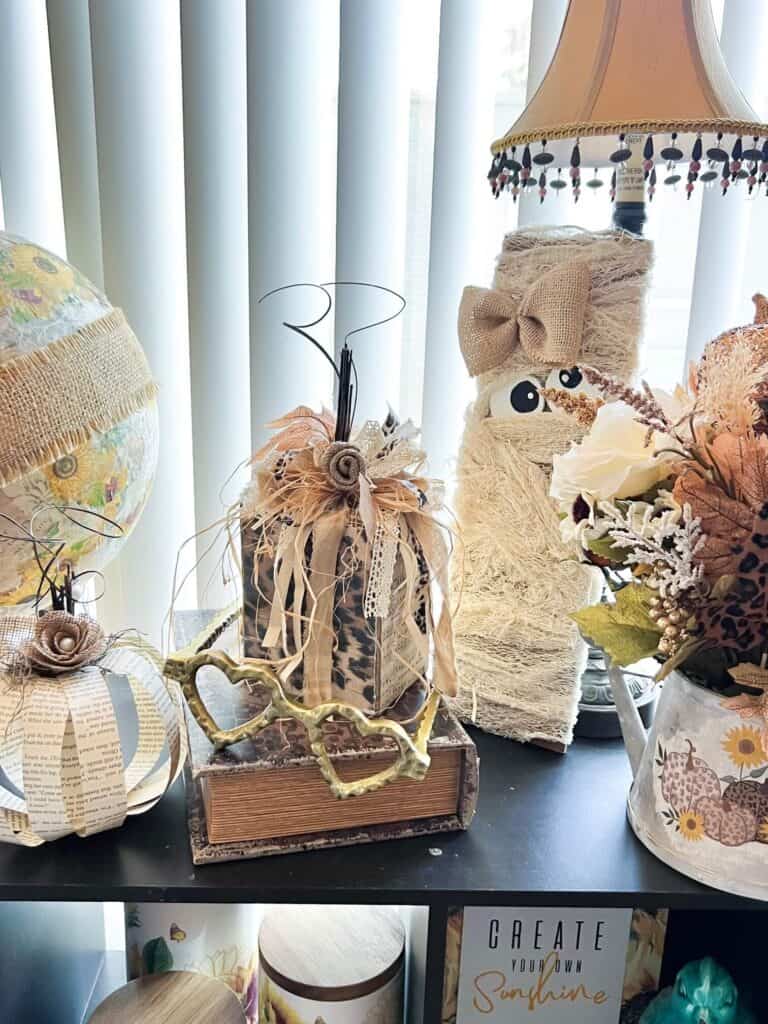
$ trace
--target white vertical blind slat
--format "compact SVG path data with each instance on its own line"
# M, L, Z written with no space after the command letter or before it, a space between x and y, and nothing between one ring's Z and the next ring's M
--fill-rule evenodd
M264 424L297 404L317 405L330 401L332 392L331 371L323 359L306 341L281 326L283 319L298 324L317 317L324 308L324 298L306 289L295 289L259 304L260 297L273 288L293 283L332 281L335 262L336 91L338 80L338 0L267 0L247 5L250 322L251 382L251 428L254 447L260 446L266 434ZM312 330L322 338L322 328Z
M96 123L93 106L93 77L91 63L91 40L88 0L48 0L48 32L51 50L51 67L53 74L53 97L56 108L56 121L68 259L100 288L104 283L104 269L101 253L101 220L99 212L99 177L96 153Z
M406 0L341 0L336 259L337 281L360 280L402 292L404 278L408 159L409 87L405 64ZM351 339L360 385L357 421L384 418L387 402L399 407L401 348L403 321L402 317ZM336 349L338 353L347 332L389 315L398 309L397 299L365 288L339 287L336 300Z
M245 0L228 0L212 6L208 0L184 0L181 11L186 191L186 212L193 448L195 472L195 517L198 531L221 519L224 507L219 493L235 467L247 458L250 450L250 404L248 366L248 314L247 148ZM198 600L201 607L218 607L232 597L222 586L214 557L222 552L220 543L210 557L202 557L215 539L215 530L198 537ZM240 473L221 497L233 502L242 477Z
M461 411L471 391L457 341L457 310L464 285L487 282L494 256L482 251L484 235L478 227L487 215L489 201L486 180L488 143L493 123L494 77L489 52L493 52L494 5L483 0L443 0L441 10L430 248L430 258L422 424L424 441L433 474L451 479L462 426Z
M526 104L531 100L542 81L551 61L558 43L568 5L568 0L533 0L531 12L531 26L527 81L526 86ZM533 195L520 197L517 204L517 227L522 228L544 223L550 224L564 221L564 204L559 204L553 211L551 199L549 204L550 208L545 214L538 201L538 197ZM530 193L536 193L537 189L532 189Z
M140 520L117 561L120 577L110 566L105 604L109 626L137 627L157 640L170 599L177 548L194 530L187 315L182 112L179 5L145 0L93 0L90 6L94 87L105 286L111 301L123 308L143 346L160 387L160 459L154 489ZM122 582L122 600L118 609L114 608Z
M747 247L749 220L754 211L743 182L730 188L728 195L722 196L717 183L704 195L696 256L695 273L686 352L686 364L700 355L707 341L743 319L748 296L744 294L743 278ZM768 45L768 5L762 0L725 0L720 41L722 51L731 74L749 102L756 107L760 106L765 85L765 61L760 58ZM758 196L752 201L759 202L766 198ZM751 145L751 140L744 140L746 145Z
M66 255L54 108L52 95L51 68L45 0L2 0L0 7L0 175L2 182L5 230L23 236L62 256Z
M410 5L406 37L407 68L406 72L409 82L409 136L408 141L404 289L407 305L402 317L402 338L400 358L400 394L397 411L401 419L410 419L420 423L422 402L429 263L428 259L433 168L435 111L439 41L440 0L423 0L418 6Z

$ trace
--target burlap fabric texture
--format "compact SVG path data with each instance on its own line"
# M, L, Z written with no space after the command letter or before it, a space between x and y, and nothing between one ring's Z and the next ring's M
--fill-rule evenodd
M25 353L0 365L0 486L5 486L33 470L47 465L83 444L96 432L105 431L155 398L157 389L143 351L121 310L115 309L105 316L69 335L59 338L44 348Z

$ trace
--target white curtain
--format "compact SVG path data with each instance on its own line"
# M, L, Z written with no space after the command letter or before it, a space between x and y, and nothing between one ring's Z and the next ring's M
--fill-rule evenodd
M387 403L422 422L433 469L450 479L470 387L458 353L454 324L461 289L466 283L488 284L503 233L519 223L568 222L603 228L610 218L605 197L585 196L575 209L569 198L492 202L485 181L488 141L512 123L543 74L557 40L566 0L98 0L0 0L0 224L69 258L124 308L147 352L161 389L161 458L153 494L142 520L108 574L104 611L111 625L138 627L157 639L169 602L178 546L216 519L243 481L242 472L222 488L264 433L264 423L299 403L331 403L333 377L320 355L280 325L319 313L317 294L296 289L259 301L266 292L297 281L369 280L403 293L410 304L401 320L356 338L363 416L384 416ZM749 297L761 282L767 205L731 195L725 205L711 195L688 202L659 190L646 228L658 248L643 366L649 378L672 384L707 334L749 315ZM716 0L716 17L723 20L723 46L735 76L759 113L767 113L768 6L761 0ZM351 329L390 313L387 297L339 287L335 312L317 329L320 342L332 353ZM205 558L206 538L199 536L186 549L190 581L181 600L211 607L223 600L213 562Z

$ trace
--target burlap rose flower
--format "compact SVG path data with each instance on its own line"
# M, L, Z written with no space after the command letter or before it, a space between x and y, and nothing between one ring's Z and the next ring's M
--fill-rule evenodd
M86 616L76 616L63 611L48 611L36 620L33 637L22 646L20 653L31 670L41 674L56 675L74 671L99 659L106 651L107 639L99 624Z
M320 466L325 470L335 486L341 491L351 491L357 486L359 476L365 473L366 469L365 461L361 452L355 445L348 442L337 441L330 444L324 449L320 461Z

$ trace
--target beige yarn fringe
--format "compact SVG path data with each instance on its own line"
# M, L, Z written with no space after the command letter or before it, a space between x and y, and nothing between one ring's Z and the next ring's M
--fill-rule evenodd
M565 450L573 436L572 423L557 421L556 415L536 417L550 422L533 435L529 424L515 428L514 422L482 418L470 411L459 460L457 511L462 528L465 554L462 580L454 578L454 587L461 588L461 603L454 623L460 690L454 705L461 717L493 733L525 741L537 739L569 744L575 722L579 691L575 684L586 664L586 649L569 614L599 597L601 582L598 571L576 562L561 539L558 516L548 496L551 452Z
M578 706L580 676L586 664L587 650L569 613L598 599L602 584L598 571L573 560L573 553L561 539L558 514L548 494L552 455L565 450L584 433L571 418L552 413L498 420L489 416L490 393L520 373L542 381L548 371L518 347L501 366L478 376L478 397L469 409L458 465L456 508L464 544L464 565L454 564L454 593L461 596L454 624L460 689L454 705L461 717L489 731L523 741L543 740L566 745L571 742ZM591 232L570 226L516 231L506 237L492 284L518 301L541 276L554 268L583 260L589 266L591 285L578 361L629 380L635 371L645 285L652 254L651 243L617 231Z
M93 433L104 431L151 402L158 394L143 350L120 309L115 310L72 334L58 339L44 348L21 355L0 366L0 486L4 486L34 470L49 464L87 442Z

